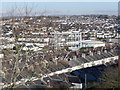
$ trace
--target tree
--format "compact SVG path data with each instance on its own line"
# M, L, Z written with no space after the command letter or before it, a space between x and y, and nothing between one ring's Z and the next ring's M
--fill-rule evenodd
M9 8L8 14L12 21L10 23L12 28L11 29L13 33L14 39L15 37L15 42L13 42L15 46L14 45L13 50L7 50L5 51L4 49L5 54L7 59L9 59L9 55L10 56L12 60L11 62L13 63L11 63L13 67L12 66L12 71L10 73L6 70L4 71L9 73L6 74L6 76L8 75L10 79L10 83L11 83L13 84L9 87L13 88L15 85L16 80L17 82L17 78L27 65L28 59L29 59L28 56L29 51L28 53L27 51L23 53L23 52L22 50L25 45L23 41L23 44L22 45L18 45L17 41L18 42L19 35L19 31L21 30L25 31L27 29L27 25L25 24L24 28L23 26L19 26L18 24L18 26L15 24L17 19L16 16L17 16L21 17L19 19L19 23L23 22L23 20L27 19L30 15L32 12L33 7L29 8L27 4L26 4L24 8L23 6L23 9L17 7L17 6L16 4L14 8L13 6L10 10ZM21 54L23 54L25 56L25 60L24 61L26 62L24 67L20 68L19 69L19 64L23 58L22 56L21 58ZM22 13L24 10L24 14ZM15 52L14 54L12 53ZM25 36L24 34L23 36ZM8 67L7 69L9 69Z
M112 68L114 67L110 68L109 68L104 71L101 78L100 77L101 83L94 82L90 84L89 84L88 88L120 88L120 78L118 72L118 68Z

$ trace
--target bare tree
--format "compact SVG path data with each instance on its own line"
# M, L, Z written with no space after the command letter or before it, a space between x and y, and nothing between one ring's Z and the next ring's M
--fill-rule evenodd
M18 7L15 5L15 7L12 7L8 12L9 17L12 19L11 24L12 29L14 38L15 38L15 43L14 41L15 47L15 55L11 57L13 57L13 62L12 60L13 64L12 63L13 68L11 78L11 83L12 83L14 84L10 87L14 87L15 83L17 78L24 69L24 66L23 68L19 68L18 66L21 61L22 57L20 58L19 58L22 52L23 46L24 48L24 43L20 46L18 45L19 33L20 30L23 29L23 31L27 29L27 28L26 24L25 27L19 27L17 28L15 23L16 21L16 16L19 16L23 18L20 18L20 22L24 22L22 21L27 18L30 14L32 12L32 8L29 8L27 3L24 8L22 8L22 10ZM26 58L25 61L27 64L27 56L28 52L24 53L26 54ZM13 52L14 51L10 50L9 53ZM23 15L23 9L24 11L25 15ZM16 13L19 13L19 15L16 15ZM24 34L23 36L25 36Z

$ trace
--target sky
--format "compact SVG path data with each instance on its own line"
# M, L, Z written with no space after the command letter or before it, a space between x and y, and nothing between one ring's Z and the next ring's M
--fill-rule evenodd
M37 13L35 14L39 15L44 13L44 15L82 15L97 14L102 14L113 15L117 15L118 9L118 4L117 0L114 1L116 2L26 2L28 3L24 2L8 2L5 0L5 1L0 4L2 4L2 8L0 8L0 14L3 13L3 15L6 15L8 11L12 8L17 6L17 8L21 8L22 11L22 9L27 3L28 7L33 8L33 13ZM111 0L113 1L115 0Z
M5 2L116 2L120 1L120 0L0 0L0 1Z

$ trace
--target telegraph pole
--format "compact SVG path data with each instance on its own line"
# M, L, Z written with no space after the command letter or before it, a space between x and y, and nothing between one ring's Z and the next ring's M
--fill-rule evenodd
M115 50L118 56L118 72L120 76L120 46L117 46L116 50Z
M118 58L118 71L120 76L120 47L116 48L119 50L117 50ZM120 0L118 3L118 24L120 24ZM118 28L118 32L117 33L119 37L120 32L120 28ZM120 43L120 40L118 40L118 43Z
M117 46L115 49L115 53L117 54L118 58L118 72L120 75L120 46Z
M120 53L118 56L118 71L120 75Z
M85 88L87 88L87 78L85 73Z

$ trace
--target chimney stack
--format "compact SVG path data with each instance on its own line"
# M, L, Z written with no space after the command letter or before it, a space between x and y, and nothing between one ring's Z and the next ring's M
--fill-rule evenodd
M67 81L67 78L65 76L64 81Z
M89 53L92 57L94 55L92 51L89 51Z
M113 52L114 51L112 46L110 46L110 51Z
M47 80L47 87L51 87L50 82L50 80Z
M107 53L107 51L105 47L104 53Z
M102 51L97 51L97 55L98 53L100 56L101 52Z
M76 60L77 60L77 56L73 56L73 59Z
M57 66L58 62L58 58L57 57L53 58L52 62L53 61Z
M82 57L85 58L86 57L85 53L82 53Z

